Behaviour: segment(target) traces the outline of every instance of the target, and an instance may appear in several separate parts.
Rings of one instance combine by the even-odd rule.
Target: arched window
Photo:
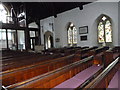
[[[70,23],[68,29],[67,34],[68,32],[68,45],[71,46],[76,46],[77,42],[77,30],[73,24],[74,23]]]
[[[7,17],[8,12],[7,11],[1,3],[0,6],[0,22],[6,23]]]
[[[101,17],[99,22],[98,25],[98,42],[101,43],[107,43],[112,42],[112,25],[109,17],[108,17],[104,15],[104,16]]]

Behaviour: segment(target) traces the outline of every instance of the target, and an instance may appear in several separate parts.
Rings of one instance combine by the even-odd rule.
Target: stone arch
[[[54,46],[53,33],[50,31],[46,31],[44,35],[44,41],[45,49],[51,48],[55,47]]]

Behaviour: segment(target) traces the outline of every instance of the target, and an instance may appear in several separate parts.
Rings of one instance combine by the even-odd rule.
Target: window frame
[[[102,15],[100,18],[99,22],[98,20],[97,31],[97,39],[99,44],[106,43],[112,43],[113,41],[113,32],[112,25],[111,18],[105,15]],[[111,25],[111,42],[106,42],[106,31],[105,26],[107,21],[109,21]],[[103,24],[104,35],[103,39],[104,37],[104,42],[100,42],[99,39],[99,31],[98,27],[100,23],[101,21]],[[106,19],[104,20],[101,19],[104,17],[106,17]]]
[[[73,39],[74,39],[74,37],[76,36],[76,38],[77,38],[77,29],[76,28],[75,25],[71,26],[71,24],[73,24],[73,23],[70,23],[67,30],[67,43],[68,43],[68,46],[76,46],[77,45],[77,39],[76,39],[76,43],[75,44]],[[71,38],[72,38],[72,42],[70,44],[68,40],[69,40],[69,30],[71,30],[72,36]],[[74,31],[76,31],[76,35],[73,34],[74,33]],[[74,27],[76,30],[74,30]]]

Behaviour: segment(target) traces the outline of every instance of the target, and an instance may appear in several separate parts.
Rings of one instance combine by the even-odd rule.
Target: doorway
[[[49,31],[47,31],[44,35],[44,41],[45,49],[53,48],[54,46],[53,37],[53,33]]]
[[[35,38],[30,38],[30,48],[31,50],[35,50]]]

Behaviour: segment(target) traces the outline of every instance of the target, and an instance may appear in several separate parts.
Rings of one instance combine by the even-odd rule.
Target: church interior
[[[94,90],[99,89],[103,90],[104,89],[111,89],[120,90],[120,35],[119,37],[120,31],[120,1],[114,2],[100,2],[99,0],[95,0],[91,2],[0,2],[0,71],[0,76],[1,88],[5,90],[22,89],[20,90],[28,89],[32,90],[36,89],[41,90],[68,89],[72,90],[77,89],[92,89]]]

